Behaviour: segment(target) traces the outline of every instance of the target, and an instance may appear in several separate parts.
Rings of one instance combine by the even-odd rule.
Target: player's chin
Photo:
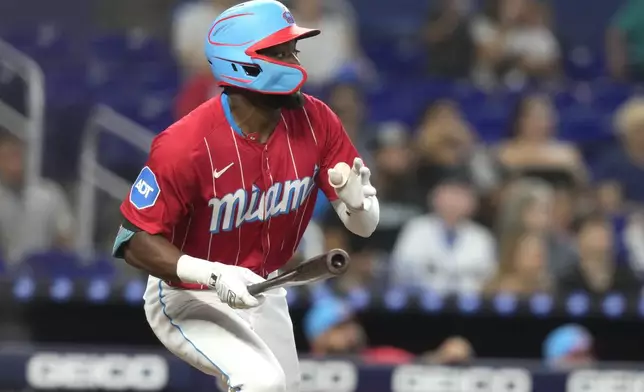
[[[298,91],[294,93],[289,95],[272,95],[270,99],[272,104],[275,108],[294,109],[302,108],[304,105],[304,98],[301,92]]]

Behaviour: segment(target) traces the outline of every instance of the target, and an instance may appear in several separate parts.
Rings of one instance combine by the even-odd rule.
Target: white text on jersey
[[[263,221],[268,218],[292,212],[298,209],[308,197],[315,186],[315,176],[273,184],[266,192],[262,192],[254,185],[250,193],[241,188],[220,198],[214,198],[209,201],[209,205],[212,209],[212,215],[210,227],[211,233],[218,233],[222,231],[230,231],[247,222]]]

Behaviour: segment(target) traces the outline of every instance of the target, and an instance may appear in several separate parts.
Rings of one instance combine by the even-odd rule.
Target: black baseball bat
[[[253,284],[248,286],[248,290],[251,295],[257,295],[276,288],[303,285],[344,274],[349,267],[350,257],[344,250],[338,249],[334,249],[326,253],[305,260],[296,267],[277,276],[260,283]]]

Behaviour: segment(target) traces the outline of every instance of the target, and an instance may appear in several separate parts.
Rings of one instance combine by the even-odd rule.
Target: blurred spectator
[[[473,359],[475,355],[472,345],[468,340],[462,337],[457,336],[446,339],[436,350],[427,353],[422,357],[423,361],[433,364],[448,365],[452,365],[463,364]]]
[[[311,221],[304,232],[301,239],[298,247],[295,253],[291,258],[280,270],[283,271],[287,271],[298,266],[302,261],[319,255],[325,252],[325,242],[324,233],[321,227],[316,222]]]
[[[73,219],[70,205],[64,192],[60,186],[43,178],[32,185],[26,183],[24,163],[26,158],[26,147],[20,139],[4,129],[0,129],[0,250],[4,255],[4,259],[11,263],[17,263],[26,253],[57,248],[67,249],[72,247],[73,233]]]
[[[424,29],[423,37],[429,52],[429,74],[433,76],[452,78],[469,78],[474,56],[474,48],[470,31],[470,23],[466,11],[459,0],[440,0],[432,9]]]
[[[224,10],[240,2],[236,0],[202,0],[183,4],[178,8],[174,16],[173,29],[173,48],[186,82],[182,87],[175,101],[174,114],[176,120],[182,118],[203,103],[221,92],[212,74],[204,53],[204,41],[208,33],[208,29],[212,23]]]
[[[434,290],[441,294],[447,294],[480,291],[487,280],[494,275],[496,269],[495,240],[487,229],[471,220],[472,215],[477,207],[476,196],[471,186],[465,178],[445,179],[434,191],[431,196],[432,214],[418,217],[411,220],[405,225],[399,237],[392,255],[395,285]]]
[[[579,199],[576,190],[566,186],[555,186],[554,189],[553,200],[552,227],[554,232],[561,236],[568,237],[572,235],[573,224],[576,217],[576,209]]]
[[[416,134],[416,148],[418,155],[417,182],[420,188],[419,195],[421,199],[439,183],[447,174],[459,169],[468,173],[477,189],[484,193],[494,187],[497,182],[497,175],[496,170],[485,149],[476,143],[475,135],[463,118],[457,105],[453,101],[440,100],[430,105],[426,110]]]
[[[366,122],[366,110],[363,92],[359,83],[355,80],[340,80],[331,87],[328,101],[328,105],[340,119],[346,131],[364,162],[375,175],[375,169],[371,155],[367,147],[367,140],[371,137],[372,131],[370,126]],[[313,220],[322,220],[329,211],[330,204],[324,194],[320,189],[318,196],[313,215]]]
[[[315,302],[303,319],[305,335],[310,345],[312,353],[316,355],[359,355],[368,362],[397,364],[410,362],[414,360],[414,355],[401,349],[393,347],[368,347],[367,337],[363,328],[355,318],[351,309],[339,299],[331,297]]]
[[[182,87],[175,99],[174,108],[174,119],[177,121],[211,98],[216,96],[224,90],[217,85],[216,81],[209,69],[208,69],[188,79],[186,83]]]
[[[316,86],[322,86],[331,82],[346,65],[363,62],[364,60],[358,41],[354,11],[350,3],[343,0],[324,1],[320,0],[290,0],[291,10],[298,24],[310,28],[320,29],[323,33],[314,40],[305,40],[298,42],[299,58],[302,64],[307,71],[308,77],[307,83]]]
[[[327,283],[327,287],[332,289],[335,294],[346,295],[356,291],[360,291],[364,290],[371,291],[380,289],[385,286],[388,271],[384,256],[363,240],[361,245],[355,246],[343,247],[351,254],[351,267],[341,276]]]
[[[632,215],[631,219],[624,232],[624,243],[626,250],[629,264],[634,271],[636,271],[640,278],[644,278],[644,217],[641,212]]]
[[[204,41],[207,36],[209,27],[218,16],[228,8],[240,2],[236,0],[199,0],[181,4],[175,12],[172,29],[172,43],[174,52],[185,76],[188,77],[197,74],[205,73],[209,68],[204,53]]]
[[[486,0],[482,14],[474,19],[472,25],[472,34],[476,47],[478,59],[474,79],[481,87],[493,87],[501,82],[513,87],[522,86],[530,79],[537,80],[549,79],[556,75],[561,54],[559,45],[549,26],[548,14],[544,4],[533,0]]]
[[[543,356],[546,363],[550,366],[561,369],[566,369],[591,365],[595,360],[593,350],[594,339],[590,332],[583,326],[576,324],[567,324],[557,328],[549,333],[543,343]]]
[[[367,123],[365,98],[363,89],[357,80],[339,80],[331,86],[328,101],[328,105],[340,119],[347,133],[356,147],[363,160],[368,167],[373,168],[373,161],[367,143],[373,136],[375,129],[372,129],[372,125]]]
[[[576,256],[569,240],[553,231],[553,211],[554,195],[552,187],[538,179],[523,179],[510,184],[503,194],[497,223],[500,245],[499,250],[500,258],[499,273],[488,287],[490,291],[505,290],[525,294],[552,289],[552,278],[568,272],[576,264]]]
[[[497,223],[501,240],[508,234],[520,232],[529,232],[544,237],[547,243],[548,251],[548,269],[556,276],[570,269],[577,262],[573,244],[570,237],[564,235],[554,226],[557,221],[554,216],[555,211],[555,192],[552,186],[540,179],[527,178],[518,180],[509,184],[503,198],[502,206],[499,212],[499,219]]]
[[[613,17],[612,21],[607,31],[606,38],[606,62],[610,73],[613,78],[617,80],[624,81],[630,80],[639,82],[644,81],[644,2],[637,0],[626,0]]]
[[[581,223],[578,231],[577,246],[579,258],[579,262],[575,267],[559,279],[558,288],[563,292],[571,292],[577,290],[582,290],[592,294],[603,295],[616,290],[632,293],[636,292],[641,288],[641,284],[635,277],[633,271],[628,265],[617,263],[615,259],[616,254],[613,233],[610,221],[600,215],[592,215],[584,219]]]
[[[499,146],[498,153],[498,159],[507,171],[515,174],[536,169],[556,170],[572,175],[579,182],[586,181],[586,170],[581,155],[574,146],[555,139],[556,133],[556,115],[555,110],[549,98],[543,95],[529,95],[524,97],[518,102],[511,119],[508,139]]]
[[[614,126],[621,140],[621,146],[605,153],[597,166],[596,177],[600,202],[605,211],[611,213],[619,213],[623,208],[622,202],[628,203],[633,207],[642,207],[644,203],[644,181],[640,180],[644,177],[644,98],[633,98],[619,108],[615,116]]]
[[[371,144],[375,175],[372,178],[372,182],[378,191],[378,197],[380,208],[380,219],[378,227],[369,240],[369,247],[375,251],[390,252],[404,223],[423,211],[415,202],[418,198],[418,190],[412,174],[413,160],[408,138],[408,132],[397,123],[389,123],[382,126]],[[347,237],[347,231],[336,215],[335,211],[327,212],[327,238]],[[365,242],[360,237],[350,236],[349,241],[355,242]]]
[[[314,303],[305,316],[303,322],[304,333],[310,345],[312,353],[319,356],[332,355],[359,355],[362,360],[368,363],[383,364],[401,364],[413,362],[416,356],[404,350],[390,346],[384,346],[370,347],[364,330],[349,307],[339,299],[329,297]],[[449,337],[437,349],[422,355],[423,360],[435,364],[457,364],[467,362],[474,356],[474,352],[469,342],[461,337]]]
[[[490,294],[499,293],[510,293],[520,295],[529,295],[537,293],[551,291],[553,287],[552,277],[547,268],[547,245],[544,238],[535,234],[524,233],[514,235],[510,238],[506,238],[501,245],[501,255],[498,275],[486,286],[485,291]]]

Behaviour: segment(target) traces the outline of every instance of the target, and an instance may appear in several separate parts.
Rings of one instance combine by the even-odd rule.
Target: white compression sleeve
[[[371,207],[366,211],[355,211],[349,212],[345,203],[340,200],[335,200],[332,204],[337,214],[347,229],[353,233],[362,237],[369,237],[375,230],[379,221],[379,204],[376,196],[371,196]]]

